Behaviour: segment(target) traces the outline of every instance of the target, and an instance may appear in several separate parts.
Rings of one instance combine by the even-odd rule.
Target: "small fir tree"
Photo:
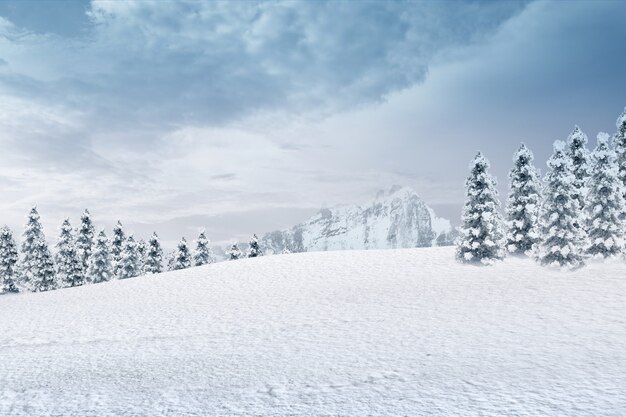
[[[214,258],[211,249],[209,245],[209,240],[207,239],[204,230],[199,235],[196,241],[196,246],[193,257],[195,266],[201,266],[207,264],[214,263]]]
[[[36,205],[30,211],[24,233],[21,249],[22,254],[21,269],[19,287],[31,291],[46,291],[54,288],[55,284],[54,267],[51,255],[47,244]]]
[[[583,265],[582,253],[583,239],[582,229],[576,223],[580,217],[580,206],[573,189],[577,182],[572,170],[571,158],[566,154],[565,145],[561,140],[554,143],[554,153],[548,161],[549,170],[545,177],[546,186],[544,193],[544,199],[540,211],[540,221],[539,231],[542,238],[537,248],[536,256],[539,262],[544,265],[575,268]]]
[[[616,122],[617,131],[614,136],[613,142],[616,155],[616,163],[618,171],[618,178],[620,182],[621,191],[623,199],[626,203],[626,107]],[[626,221],[626,205],[620,214],[620,218],[622,221]]]
[[[139,263],[140,275],[144,273],[145,261],[146,261],[147,247],[146,241],[144,239],[140,239],[137,243],[137,248],[139,259]]]
[[[174,261],[173,270],[178,270],[185,269],[191,267],[191,255],[186,239],[183,237],[177,246],[176,253]]]
[[[92,249],[94,244],[95,229],[89,212],[86,208],[81,218],[81,225],[78,231],[76,239],[76,245],[81,265],[82,271],[86,274],[84,278],[85,282],[91,282],[90,276],[88,272],[90,264],[90,257],[92,253]]]
[[[238,247],[237,241],[231,245],[231,248],[227,251],[228,257],[229,255],[229,260],[237,260],[241,258],[242,254]]]
[[[148,244],[144,266],[144,273],[151,274],[161,273],[163,270],[163,252],[158,235],[154,232],[148,242]]]
[[[92,283],[99,283],[109,281],[113,277],[111,260],[111,256],[109,250],[109,244],[108,239],[104,230],[101,230],[97,237],[90,257],[89,274],[88,274]]]
[[[623,225],[620,217],[624,208],[624,202],[621,192],[621,188],[616,161],[615,152],[609,147],[609,135],[601,132],[598,136],[598,143],[592,154],[591,161],[591,173],[588,184],[588,196],[586,206],[586,213],[585,224],[588,237],[586,242],[585,253],[592,256],[604,258],[617,255],[621,250],[623,243]]]
[[[513,158],[514,165],[509,174],[509,193],[506,206],[507,220],[506,246],[509,253],[517,255],[530,254],[533,247],[539,242],[538,227],[538,213],[541,200],[540,194],[541,190],[541,182],[538,171],[533,165],[533,154],[523,143]]]
[[[456,257],[460,262],[489,264],[504,258],[504,239],[502,227],[503,222],[499,210],[500,204],[496,187],[496,180],[488,172],[489,162],[479,151],[470,165],[471,172],[466,181],[466,199],[462,216],[462,225],[457,243]]]
[[[61,231],[57,245],[56,266],[57,278],[61,286],[66,287],[71,287],[83,285],[83,277],[82,264],[77,249],[76,243],[73,235],[73,231],[69,219],[65,219],[61,227]]]
[[[0,231],[0,292],[8,293],[9,292],[18,292],[17,284],[18,276],[17,266],[18,256],[17,246],[11,230],[5,225]]]
[[[114,276],[121,277],[122,273],[122,258],[126,239],[124,230],[122,225],[119,220],[113,229],[113,236],[111,244],[111,251],[113,271]]]
[[[587,144],[588,140],[586,136],[577,125],[568,137],[567,150],[567,155],[571,162],[571,171],[574,177],[572,192],[572,196],[578,203],[580,211],[584,208],[586,195],[587,191],[586,187],[589,176],[589,152],[587,148]],[[579,225],[577,219],[575,224]]]
[[[47,242],[41,237],[34,243],[36,249],[34,263],[38,265],[36,269],[37,271],[29,282],[29,288],[31,291],[38,292],[53,290],[59,287],[55,273],[55,268],[52,255],[50,252]]]
[[[264,255],[263,254],[259,246],[258,238],[256,234],[253,234],[253,236],[249,242],[248,257],[251,258],[256,257]]]
[[[136,242],[133,235],[129,235],[125,242],[121,257],[119,272],[119,279],[125,279],[135,277],[141,274],[140,265],[139,254]]]

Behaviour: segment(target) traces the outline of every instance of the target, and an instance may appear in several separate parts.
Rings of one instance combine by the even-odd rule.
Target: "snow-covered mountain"
[[[451,244],[453,239],[453,228],[448,220],[437,217],[432,209],[426,205],[412,188],[395,186],[387,191],[379,191],[374,200],[365,205],[344,205],[323,209],[306,221],[287,230],[271,232],[265,235],[262,240],[262,247],[269,253],[280,253],[286,249],[292,252],[319,251],[349,249],[379,249],[424,247],[437,245],[442,246]]]

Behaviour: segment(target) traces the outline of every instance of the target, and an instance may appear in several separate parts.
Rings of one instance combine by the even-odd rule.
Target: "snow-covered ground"
[[[0,296],[0,415],[61,416],[202,416],[235,415],[258,416],[471,416],[478,415],[539,416],[626,416],[626,263],[595,264],[573,273],[543,269],[526,260],[510,259],[494,267],[477,267],[455,264],[452,247],[398,250],[306,253],[243,260],[157,275],[45,293]]]

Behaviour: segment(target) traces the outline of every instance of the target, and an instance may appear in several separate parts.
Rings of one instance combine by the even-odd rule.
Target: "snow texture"
[[[621,416],[626,414],[626,325],[626,263],[593,263],[586,268],[567,273],[541,267],[528,259],[509,258],[488,269],[453,262],[454,247],[382,251],[322,252],[244,259],[166,273],[48,292],[2,295],[0,305],[0,329],[0,415],[21,416],[523,416]]]

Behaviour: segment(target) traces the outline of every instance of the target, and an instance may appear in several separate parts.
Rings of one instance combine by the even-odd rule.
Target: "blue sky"
[[[69,1],[0,2],[0,201],[1,221],[20,231],[29,207],[37,202],[51,237],[66,215],[76,220],[84,207],[90,208],[97,222],[108,227],[119,218],[140,235],[155,229],[172,241],[184,234],[191,238],[203,226],[214,241],[242,238],[299,222],[322,206],[368,200],[378,190],[395,184],[410,185],[441,214],[456,220],[459,214],[468,162],[479,148],[489,157],[504,191],[512,155],[522,140],[532,148],[542,170],[554,139],[564,139],[577,123],[594,142],[598,131],[615,131],[615,120],[626,104],[626,9],[619,1],[535,2],[265,2]]]

